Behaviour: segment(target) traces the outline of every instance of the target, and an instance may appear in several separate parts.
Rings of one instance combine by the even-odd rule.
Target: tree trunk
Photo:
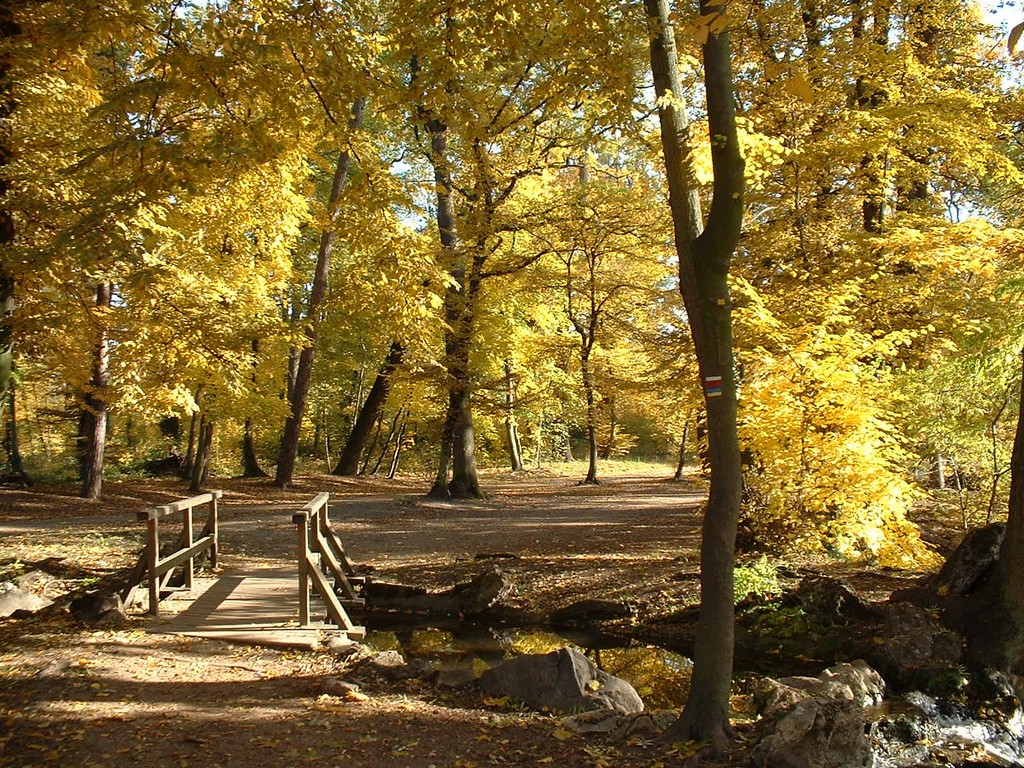
[[[396,438],[395,445],[388,474],[388,479],[394,479],[398,471],[401,452],[403,445],[404,437],[407,424],[407,415],[402,421]]]
[[[252,418],[246,418],[244,426],[242,455],[243,459],[243,476],[248,478],[267,477],[267,473],[263,471],[260,465],[256,450],[255,439],[255,430]]]
[[[12,322],[15,302],[14,297],[15,282],[13,276],[9,275],[0,264],[0,411],[6,399],[6,394],[11,385],[13,361],[13,335]],[[3,229],[9,218],[6,213],[0,211],[0,245],[7,243]]]
[[[393,439],[400,439],[400,433],[404,425],[405,412],[404,408],[400,408],[396,413],[391,423],[388,434],[385,439],[370,474],[375,475],[377,474],[387,454]]]
[[[299,355],[293,386],[289,397],[291,413],[286,422],[281,441],[275,480],[275,486],[286,487],[291,483],[294,472],[303,418],[312,377],[318,326],[327,289],[335,233],[334,226],[340,207],[340,200],[346,184],[352,158],[348,151],[342,151],[339,156],[327,205],[328,222],[321,234],[307,315],[306,342]],[[356,99],[353,104],[349,128],[351,132],[357,130],[362,122],[364,103],[363,99]]]
[[[0,265],[0,410],[2,410],[10,384],[13,361],[13,335],[12,322],[15,305],[15,278]],[[16,107],[11,92],[11,81],[8,75],[10,67],[10,52],[0,53],[0,124],[6,123]],[[21,33],[20,26],[15,22],[13,11],[18,3],[7,0],[0,3],[0,38],[3,42],[5,51],[9,51],[6,44]],[[0,198],[6,198],[10,188],[6,170],[11,158],[11,150],[7,143],[6,131],[0,143]],[[0,209],[0,247],[10,245],[14,240],[15,232],[13,219],[9,211]]]
[[[25,471],[18,433],[17,400],[16,396],[17,388],[12,382],[7,391],[7,399],[8,404],[7,415],[7,428],[5,446],[12,477],[16,478],[26,485],[30,483],[30,479]]]
[[[449,397],[437,474],[429,496],[436,498],[479,498],[483,495],[480,489],[475,458],[475,436],[470,405],[469,349],[471,341],[475,287],[468,283],[466,255],[461,253],[451,192],[452,186],[451,170],[448,159],[447,126],[438,120],[431,120],[426,124],[431,138],[430,161],[434,170],[436,197],[436,217],[441,245],[452,266],[450,270],[453,282],[445,292],[445,315],[448,326],[445,335],[445,360]],[[449,466],[452,474],[449,480]]]
[[[91,499],[98,499],[101,493],[108,415],[107,404],[109,377],[109,339],[105,325],[107,321],[102,315],[111,305],[111,284],[101,283],[95,288],[95,305],[99,313],[97,338],[93,354],[93,374],[91,383],[85,395],[83,405],[82,432],[81,497]]]
[[[677,481],[682,479],[683,473],[686,463],[686,454],[690,423],[688,418],[684,425],[683,435],[680,441],[677,466],[673,479]]]
[[[207,482],[214,430],[214,423],[203,416],[200,422],[198,443],[196,457],[192,469],[189,490],[193,493],[199,493],[203,491]]]
[[[404,346],[396,341],[391,344],[390,350],[374,381],[357,417],[333,474],[343,476],[353,476],[357,474],[361,457],[374,425],[385,405],[389,394],[391,376],[400,364],[404,355]]]
[[[505,384],[505,429],[512,472],[519,472],[525,469],[522,459],[522,453],[515,415],[515,401],[516,397],[515,382],[510,361],[506,360],[504,364]]]
[[[198,441],[200,436],[200,428],[201,418],[200,411],[198,406],[202,392],[202,384],[197,389],[196,394],[194,399],[197,405],[197,409],[191,414],[188,437],[188,441],[185,458],[182,465],[182,476],[187,479],[191,477],[196,458]]]
[[[1024,674],[1024,377],[1022,377],[1022,389],[1018,412],[1018,417],[1010,464],[1010,490],[1006,529],[998,560],[988,581],[980,592],[967,596],[968,604],[960,607],[964,614],[951,623],[968,637],[968,661],[977,666],[1008,670],[1018,675]]]
[[[694,667],[688,699],[682,714],[665,735],[669,738],[709,740],[716,749],[723,748],[733,733],[728,718],[734,647],[733,569],[741,487],[741,466],[737,427],[736,385],[732,355],[731,305],[728,290],[728,272],[741,227],[743,211],[744,165],[739,149],[735,120],[728,32],[710,33],[702,48],[713,171],[713,196],[706,226],[702,231],[697,189],[689,159],[693,147],[681,94],[681,82],[668,0],[645,0],[650,32],[651,65],[659,103],[659,115],[680,277],[680,287],[691,330],[707,408],[711,480],[708,500],[704,515],[701,549],[701,611],[695,638]],[[702,17],[725,12],[720,0],[700,0]]]
[[[597,434],[597,417],[593,377],[590,367],[590,350],[584,342],[581,352],[581,367],[585,393],[587,413],[588,459],[588,471],[583,484],[599,484],[598,475],[598,468],[599,450]]]

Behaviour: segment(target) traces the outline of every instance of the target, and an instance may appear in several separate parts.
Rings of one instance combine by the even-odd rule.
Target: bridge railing
[[[148,523],[145,548],[122,594],[123,599],[127,602],[137,586],[144,580],[148,580],[149,596],[149,614],[159,615],[159,604],[162,593],[173,591],[167,584],[171,571],[183,565],[185,590],[193,587],[196,557],[208,551],[211,566],[216,566],[218,554],[218,500],[223,496],[222,491],[215,490],[138,512],[137,519]],[[160,556],[160,520],[181,513],[181,530],[174,552],[164,557]],[[194,530],[194,510],[205,506],[208,513],[204,527],[197,540]]]
[[[362,581],[337,534],[332,527],[329,518],[329,493],[319,493],[291,518],[297,529],[299,610],[300,626],[312,625],[310,603],[312,591],[324,602],[328,617],[353,639],[360,639],[365,636],[365,628],[353,624],[345,609],[346,604],[350,606],[362,605],[364,601],[357,596],[354,585]],[[333,585],[327,578],[333,577]]]

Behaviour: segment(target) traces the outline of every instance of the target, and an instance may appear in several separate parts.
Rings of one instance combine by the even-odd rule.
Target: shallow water
[[[364,643],[377,650],[398,650],[408,659],[426,660],[439,669],[466,666],[481,671],[515,655],[546,653],[570,646],[585,654],[602,670],[630,682],[648,707],[653,709],[678,708],[684,703],[689,684],[692,662],[684,656],[655,646],[624,646],[621,639],[597,633],[498,628],[482,624],[455,622],[447,624],[432,621],[430,626],[405,626],[379,621],[367,621],[370,631]]]

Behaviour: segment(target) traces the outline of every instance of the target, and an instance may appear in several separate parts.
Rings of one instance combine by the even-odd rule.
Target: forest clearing
[[[159,641],[185,665],[226,653],[205,641],[165,641],[117,625],[131,584],[148,579],[149,611],[172,605],[181,565],[208,556],[222,588],[240,572],[220,571],[215,493],[225,491],[224,555],[251,574],[250,606],[288,592],[289,546],[296,552],[299,630],[308,630],[306,600],[313,594],[351,640],[363,634],[344,611],[487,619],[474,641],[498,643],[477,666],[452,673],[403,649],[367,647],[336,658],[279,653],[235,670],[281,680],[339,673],[367,676],[367,693],[336,679],[322,706],[381,705],[398,724],[403,683],[457,696],[468,690],[549,713],[607,705],[620,719],[574,726],[641,729],[624,740],[652,755],[566,745],[568,764],[738,759],[776,768],[1024,761],[1024,158],[1023,17],[1015,4],[954,0],[449,0],[0,0],[0,520],[4,596],[28,601],[65,583],[55,607],[21,607],[4,620],[12,723],[4,748],[30,764],[34,716],[56,717],[62,705],[18,712],[25,685],[51,697],[74,671],[75,690],[103,691],[104,683],[67,657],[77,642],[102,648],[105,630],[126,660]],[[659,719],[639,720],[640,693],[602,667],[646,647],[686,679]],[[539,704],[502,676],[571,669],[578,696]],[[184,531],[169,555],[157,544],[157,519],[187,510],[209,502],[209,528]],[[322,493],[334,493],[338,527],[375,570],[364,577],[334,551]],[[576,626],[584,634],[549,656],[520,652],[541,643],[518,633]],[[454,627],[392,628],[422,646],[461,642]],[[291,506],[302,528],[256,523],[271,501]],[[122,737],[143,723],[125,697],[121,714],[103,711]],[[149,532],[144,556],[120,519],[143,512]],[[159,705],[168,683],[156,662],[145,706]],[[541,720],[522,715],[525,731],[547,739]],[[50,733],[38,763],[62,753]],[[68,719],[69,739],[99,745]]]

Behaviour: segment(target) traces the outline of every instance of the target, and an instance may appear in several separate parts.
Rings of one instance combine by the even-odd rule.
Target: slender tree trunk
[[[599,484],[598,475],[599,445],[598,447],[596,398],[592,372],[590,368],[590,349],[584,341],[581,351],[581,365],[586,401],[587,434],[588,438],[588,471],[583,484]]]
[[[732,356],[731,306],[728,290],[728,271],[741,227],[743,211],[743,163],[736,130],[728,32],[710,33],[702,48],[714,180],[712,201],[705,229],[701,229],[701,216],[689,157],[693,146],[681,97],[682,89],[668,0],[645,0],[650,32],[651,65],[659,103],[659,116],[680,276],[680,286],[694,342],[707,410],[711,478],[708,502],[705,508],[701,548],[701,611],[695,638],[694,669],[688,700],[681,716],[666,734],[667,738],[695,738],[709,741],[720,750],[733,735],[728,717],[734,647],[733,569],[741,487],[741,467],[737,428],[736,384]],[[724,13],[722,0],[700,0],[702,17]]]
[[[334,475],[349,476],[357,474],[360,460],[373,426],[385,406],[389,394],[391,377],[394,372],[401,363],[404,355],[404,346],[396,341],[391,344],[389,352],[375,379],[359,412],[336,466],[333,471]]]
[[[7,428],[5,445],[12,476],[18,479],[24,484],[30,484],[30,479],[25,471],[23,459],[20,448],[20,443],[18,431],[17,393],[17,386],[12,383],[8,389],[6,399],[8,403],[7,416]]]
[[[388,474],[388,479],[394,479],[397,473],[407,424],[408,412],[403,418],[399,428]]]
[[[327,205],[328,222],[321,234],[307,316],[306,344],[300,352],[290,399],[291,413],[286,421],[279,452],[275,483],[278,487],[286,487],[291,483],[296,461],[303,417],[312,377],[317,331],[328,286],[328,282],[335,232],[335,223],[340,207],[340,200],[346,184],[351,163],[351,154],[347,151],[342,151],[338,160]],[[356,99],[352,107],[352,115],[349,125],[350,132],[357,130],[362,122],[364,103],[363,99]]]
[[[505,429],[512,472],[519,472],[525,469],[522,459],[522,451],[517,426],[515,413],[516,397],[515,380],[510,362],[507,359],[504,363],[505,385]]]
[[[0,411],[10,384],[13,362],[13,331],[12,324],[15,305],[15,278],[0,263]],[[8,75],[11,63],[7,47],[3,45],[5,52],[0,54],[0,125],[4,125],[15,109],[15,102],[11,93],[11,80]],[[0,4],[0,41],[6,44],[21,33],[20,26],[15,22],[13,10],[19,4],[11,0],[3,0]],[[0,198],[5,198],[10,188],[6,170],[11,158],[11,150],[7,143],[8,136],[6,129],[0,140]],[[14,240],[15,234],[14,221],[9,211],[0,209],[0,247],[10,245]]]
[[[5,396],[11,385],[13,362],[13,334],[12,323],[15,303],[14,298],[15,282],[13,276],[7,274],[0,264],[0,405],[6,400]],[[3,230],[6,221],[11,219],[4,212],[0,212],[0,245],[11,242],[5,236]],[[4,186],[0,181],[0,187]]]
[[[366,455],[358,472],[359,475],[365,475],[367,472],[374,453],[378,445],[383,427],[383,419],[379,417],[376,423],[374,432],[366,451]]]
[[[212,445],[214,433],[214,422],[203,416],[200,422],[199,435],[196,458],[192,468],[189,490],[193,493],[199,493],[204,489],[207,482],[212,449]]]
[[[182,466],[182,476],[187,479],[191,477],[195,463],[197,452],[197,447],[200,436],[201,413],[198,406],[202,392],[202,384],[197,389],[195,399],[198,408],[190,415],[190,421],[186,454]]]
[[[683,473],[686,463],[687,453],[686,455],[690,423],[689,418],[685,423],[682,437],[680,443],[677,466],[673,479],[677,481],[682,479]]]
[[[93,355],[93,374],[91,384],[84,397],[83,410],[83,435],[84,440],[82,461],[81,494],[82,498],[99,499],[101,492],[108,417],[107,403],[109,378],[109,341],[105,324],[107,319],[100,316],[98,333]],[[111,307],[111,284],[101,283],[95,288],[95,303],[100,315]]]
[[[392,420],[389,431],[381,448],[372,470],[370,474],[376,475],[380,468],[386,455],[387,455],[393,439],[400,439],[400,430],[404,423],[404,408],[400,408],[396,413]]]

